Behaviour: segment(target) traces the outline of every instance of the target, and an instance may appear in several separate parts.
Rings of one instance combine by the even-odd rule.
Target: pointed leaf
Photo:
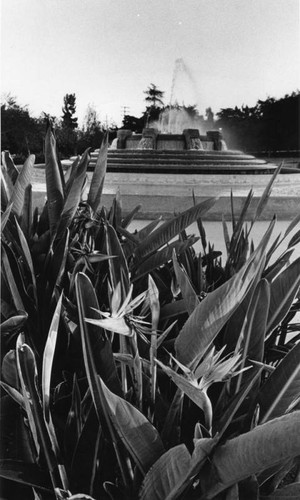
[[[2,256],[1,254],[2,262],[2,271],[5,273],[7,281],[9,287],[11,292],[11,296],[15,305],[16,310],[20,310],[24,311],[25,309],[17,284],[14,278],[7,254],[4,248],[2,248]]]
[[[2,163],[5,167],[8,174],[12,182],[12,184],[15,184],[19,174],[19,172],[14,163],[9,151],[4,151],[1,153],[1,157]]]
[[[56,344],[57,335],[60,319],[62,300],[62,294],[61,294],[54,312],[49,331],[45,347],[43,356],[42,373],[42,385],[43,407],[44,414],[47,422],[49,422],[50,390],[50,386],[53,362]]]
[[[172,258],[174,250],[179,255],[183,253],[191,246],[196,242],[196,238],[190,238],[183,242],[177,241],[170,244],[166,246],[152,255],[137,266],[136,272],[132,281],[134,281],[151,272],[170,261]]]
[[[32,185],[30,184],[26,187],[24,195],[24,201],[22,213],[22,217],[20,219],[20,225],[22,229],[23,232],[28,240],[30,239],[33,228],[32,227],[33,220],[32,207]]]
[[[45,139],[45,173],[46,177],[47,203],[51,236],[55,233],[58,224],[62,213],[64,202],[64,189],[62,179],[62,175],[56,153],[56,141],[50,126],[49,125]]]
[[[208,294],[204,300],[200,302],[183,327],[175,341],[175,346],[178,360],[187,366],[200,359],[224,325],[243,300],[258,272],[260,268],[260,264],[263,258],[263,247],[258,247],[238,273],[228,281],[212,292]]]
[[[272,332],[283,319],[288,312],[291,306],[299,287],[300,281],[300,258],[298,258],[271,283],[271,293],[269,314],[268,317],[267,332]]]
[[[260,391],[258,398],[260,406],[260,418],[261,422],[265,422],[273,418],[283,415],[293,401],[300,393],[300,343],[297,343],[283,359],[266,381]]]
[[[7,222],[9,219],[12,207],[12,204],[11,204],[7,206],[4,213],[1,213],[1,232],[2,234],[4,230]]]
[[[19,225],[17,220],[15,221],[21,246],[22,251],[24,260],[26,263],[29,271],[30,271],[33,287],[33,291],[35,299],[37,302],[36,289],[36,284],[35,273],[31,254],[27,241],[21,228]]]
[[[216,202],[217,198],[211,198],[187,210],[173,219],[166,221],[141,242],[135,252],[137,259],[145,258],[148,255],[153,253],[171,240],[177,235],[207,212]]]
[[[15,183],[12,195],[10,201],[12,204],[12,212],[19,218],[22,214],[24,205],[25,193],[27,186],[31,183],[32,179],[35,159],[35,155],[30,155],[25,162],[19,175]]]
[[[118,283],[124,283],[126,289],[121,292],[127,296],[129,289],[129,275],[128,266],[119,240],[115,230],[110,224],[105,225],[106,233],[106,247],[108,256],[116,256],[116,259],[109,259],[109,265],[111,281],[113,288],[117,287]],[[125,298],[125,296],[122,296],[122,303]]]
[[[157,360],[158,365],[162,368],[165,373],[171,378],[178,388],[182,391],[200,408],[206,413],[208,410],[211,414],[211,406],[208,397],[206,393],[185,377],[180,375],[169,367],[164,365],[164,364]]]
[[[162,218],[161,216],[156,219],[152,221],[145,226],[137,232],[134,233],[134,235],[138,241],[142,242],[145,238],[153,232],[157,226],[161,223]]]
[[[175,252],[173,254],[173,263],[174,269],[176,276],[177,281],[181,290],[182,296],[184,300],[186,305],[186,310],[190,315],[199,304],[199,299],[186,273],[179,265]]]
[[[89,150],[86,150],[81,159],[79,163],[71,185],[69,186],[69,190],[66,198],[64,204],[62,212],[57,231],[57,237],[59,238],[64,232],[66,228],[68,228],[71,223],[78,208],[79,203],[81,199],[82,194],[82,190],[84,183],[86,175],[87,168],[90,157],[89,156]]]
[[[137,213],[139,212],[142,207],[141,203],[140,205],[139,203],[127,216],[123,218],[122,223],[122,228],[125,229],[127,228],[134,218]]]
[[[255,221],[259,218],[265,207],[268,202],[273,186],[274,183],[277,177],[281,170],[283,163],[281,163],[276,169],[273,174],[262,195],[257,206],[253,219],[252,224],[253,225]]]
[[[94,211],[95,212],[99,209],[106,172],[107,166],[108,137],[108,133],[106,133],[102,141],[99,153],[94,170],[92,178],[88,195],[88,202]]]

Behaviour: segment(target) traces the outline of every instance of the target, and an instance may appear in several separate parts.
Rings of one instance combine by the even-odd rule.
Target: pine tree
[[[159,90],[157,86],[155,84],[151,83],[147,90],[143,92],[146,94],[145,101],[150,105],[146,108],[158,108],[164,105],[164,104],[162,99],[164,95],[164,92]]]

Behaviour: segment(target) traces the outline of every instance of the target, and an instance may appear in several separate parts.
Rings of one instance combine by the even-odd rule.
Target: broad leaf
[[[266,328],[270,299],[270,284],[265,280],[261,280],[256,288],[246,314],[242,331],[243,337],[241,342],[242,354],[242,358],[240,368],[244,368],[249,360],[252,361],[263,362],[264,346]],[[236,392],[240,388],[242,381],[247,380],[253,375],[247,371],[239,374],[236,383]]]
[[[51,494],[51,483],[47,471],[43,470],[35,464],[29,463],[13,460],[0,460],[0,476],[7,479],[33,487],[43,490]]]
[[[162,455],[153,466],[147,474],[144,479],[139,495],[139,500],[165,500],[168,498],[179,498],[175,496],[169,496],[170,492],[176,488],[177,484],[183,481],[186,477],[190,468],[191,456],[187,448],[183,443],[177,446],[172,448]]]
[[[260,500],[299,500],[300,496],[300,482],[296,482],[276,490],[273,494],[266,496],[260,496]]]
[[[260,406],[260,419],[262,423],[273,418],[283,415],[295,398],[299,396],[300,392],[300,342],[293,347],[293,348],[283,359],[266,381],[260,391],[258,398]]]
[[[104,330],[98,326],[86,322],[84,318],[88,317],[98,321],[100,315],[96,312],[99,310],[99,304],[92,283],[86,275],[82,273],[78,273],[76,277],[76,285],[79,314],[82,321],[81,327],[84,331],[81,332],[82,335],[88,336],[91,347],[91,351],[95,372],[100,375],[103,380],[110,390],[120,395],[122,394],[120,383],[117,372],[113,356],[111,344]]]
[[[92,493],[95,475],[98,466],[98,457],[100,440],[102,432],[102,429],[93,406],[91,406],[81,432],[78,440],[73,445],[75,448],[72,458],[71,473],[71,490],[75,491],[79,491],[87,493]],[[74,433],[69,436],[74,442]],[[70,448],[68,448],[68,453],[70,453]],[[76,421],[74,421],[74,425],[76,425]],[[75,413],[75,420],[77,416]],[[71,432],[72,428],[68,430]]]
[[[182,495],[186,495],[195,477],[199,472],[216,444],[216,440],[210,439],[200,439],[196,441],[194,452],[191,456],[185,445],[181,444],[172,448],[162,455],[150,470],[144,479],[139,495],[139,500],[172,500],[181,499]]]
[[[17,345],[17,359],[22,391],[25,403],[27,415],[29,421],[30,427],[36,446],[37,451],[41,450],[45,459],[49,472],[51,471],[51,478],[54,487],[60,487],[60,482],[56,459],[51,444],[51,442],[47,427],[44,420],[40,398],[38,391],[37,370],[34,354],[28,345],[21,342],[21,337],[19,337]]]
[[[19,331],[26,322],[28,318],[28,314],[24,311],[19,311],[18,310],[16,315],[10,317],[6,320],[1,323],[1,334],[3,335],[10,332]]]
[[[210,499],[214,498],[217,494],[232,485],[277,464],[281,463],[300,454],[300,412],[296,411],[292,413],[258,426],[252,430],[226,442],[223,446],[218,447],[211,460],[212,465],[211,470],[211,475],[204,479],[206,493],[205,498]]]
[[[189,366],[202,357],[207,349],[230,317],[244,298],[257,274],[263,257],[263,248],[258,247],[246,263],[237,274],[221,286],[209,294],[196,308],[190,316],[177,337],[175,342],[176,354],[177,359],[184,365]]]
[[[292,255],[294,251],[294,249],[289,249],[291,250],[286,250],[279,258],[276,262],[274,262],[271,266],[267,268],[263,274],[263,277],[267,279],[271,283],[279,274],[283,269],[285,267],[289,264],[290,260],[290,258]]]
[[[157,431],[142,413],[128,402],[110,391],[99,377],[99,381],[106,399],[109,415],[112,423],[119,437],[123,442],[132,458],[144,475],[156,461],[165,451],[159,435]]]
[[[271,293],[269,314],[268,317],[267,332],[272,332],[284,318],[288,312],[299,288],[300,280],[300,258],[297,258],[290,266],[277,276],[271,284]]]

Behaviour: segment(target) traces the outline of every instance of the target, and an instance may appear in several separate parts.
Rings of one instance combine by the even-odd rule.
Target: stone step
[[[267,165],[239,164],[235,165],[231,164],[218,165],[214,164],[192,165],[185,166],[172,164],[155,166],[141,163],[137,164],[120,165],[120,163],[108,163],[107,168],[108,172],[145,173],[145,172],[152,173],[167,173],[171,174],[178,173],[185,174],[189,173],[216,174],[220,173],[221,174],[233,173],[241,175],[249,172],[254,174],[273,173],[277,166]],[[94,165],[89,165],[88,170],[94,170]]]
[[[259,159],[243,159],[245,158],[238,159],[236,158],[231,160],[218,158],[217,159],[199,158],[181,158],[183,159],[173,158],[168,159],[160,158],[138,158],[134,157],[128,158],[108,158],[108,164],[113,164],[128,165],[133,164],[156,165],[199,165],[243,165],[247,164],[258,165],[266,165],[266,161]],[[97,160],[91,160],[90,164],[91,163],[95,164]]]
[[[173,151],[141,150],[108,150],[108,157],[129,157],[133,156],[146,157],[168,157],[172,158],[185,157],[209,157],[216,158],[220,157],[231,158],[240,157],[249,158],[256,158],[252,155],[248,155],[243,153],[239,151],[207,151],[201,150],[179,151]],[[98,158],[99,151],[90,152],[90,156],[93,158]]]

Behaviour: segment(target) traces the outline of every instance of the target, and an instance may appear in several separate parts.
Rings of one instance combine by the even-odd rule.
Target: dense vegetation
[[[299,136],[300,129],[299,124],[300,96],[299,90],[280,99],[268,98],[264,101],[260,100],[252,107],[246,106],[221,109],[215,117],[210,107],[206,109],[205,117],[200,115],[196,106],[171,106],[183,110],[190,120],[191,127],[199,128],[202,133],[215,128],[222,128],[224,138],[230,148],[251,152],[280,151],[296,151],[300,149]],[[44,162],[44,154],[43,139],[45,116],[37,119],[30,116],[28,109],[19,105],[15,98],[9,97],[1,106],[1,119],[2,127],[1,134],[2,150],[8,150],[15,155],[17,164],[22,164],[28,154],[33,153],[37,156],[37,163]],[[81,154],[89,147],[95,149],[101,142],[106,129],[110,128],[110,141],[115,137],[116,129],[115,124],[105,125],[101,123],[94,108],[89,105],[82,127],[78,127],[76,112],[76,94],[65,94],[61,119],[52,117],[56,125],[58,146],[62,157],[66,157],[76,154]],[[149,126],[158,120],[161,112],[169,110],[170,106],[163,103],[163,93],[152,83],[145,92],[146,109],[140,117],[125,115],[123,119],[123,127],[133,131],[141,133],[144,127]]]
[[[29,112],[28,107],[19,105],[14,97],[8,96],[1,105],[1,146],[2,150],[9,150],[13,156],[16,164],[23,164],[26,157],[30,154],[35,154],[36,158],[36,163],[44,163],[45,159],[44,152],[44,137],[45,123],[49,117],[44,114],[37,118],[32,117]],[[60,156],[64,158],[76,154],[82,154],[89,147],[94,149],[99,146],[104,136],[105,130],[107,126],[100,122],[96,110],[89,104],[82,126],[78,126],[76,114],[76,98],[75,94],[66,94],[63,99],[62,116],[59,118],[51,117],[52,121],[55,123]],[[113,140],[116,129],[116,125],[110,124],[110,139]]]
[[[84,199],[88,153],[77,159],[65,178],[57,156],[55,136],[49,126],[45,141],[47,201],[41,213],[32,210],[32,179],[35,156],[29,156],[19,172],[8,153],[3,154],[1,193],[2,268],[1,340],[2,344],[1,421],[2,441],[0,463],[2,482],[1,497],[7,499],[122,499],[126,500],[207,499],[229,500],[299,498],[300,414],[299,406],[300,370],[300,330],[292,320],[299,309],[300,259],[291,261],[291,256],[300,239],[299,216],[291,222],[284,235],[273,240],[274,219],[256,249],[251,241],[251,230],[266,204],[279,168],[266,188],[251,223],[246,224],[247,212],[253,193],[249,193],[240,216],[235,215],[232,199],[232,237],[225,220],[223,224],[227,253],[222,263],[220,255],[207,241],[202,219],[216,200],[210,199],[161,224],[157,219],[138,232],[129,232],[129,225],[139,208],[126,215],[122,214],[121,200],[118,195],[109,211],[101,206],[101,196],[106,169],[107,137],[103,141],[96,167]],[[286,251],[276,259],[273,254],[281,241],[286,241]],[[185,228],[197,221],[199,236],[188,235]],[[200,238],[203,250],[198,255],[192,246]]]
[[[256,105],[252,107],[246,106],[221,109],[215,117],[210,107],[206,109],[205,117],[200,115],[196,106],[182,106],[176,105],[171,107],[184,110],[190,120],[191,127],[199,128],[202,133],[214,129],[221,129],[229,148],[255,152],[276,151],[286,151],[290,150],[299,151],[300,147],[300,129],[299,125],[300,107],[300,92],[295,92],[278,99],[269,97],[265,101],[259,100]],[[141,117],[124,116],[124,127],[140,133],[145,126],[158,120],[160,113],[170,108],[170,106],[164,106],[156,100],[151,102]]]

